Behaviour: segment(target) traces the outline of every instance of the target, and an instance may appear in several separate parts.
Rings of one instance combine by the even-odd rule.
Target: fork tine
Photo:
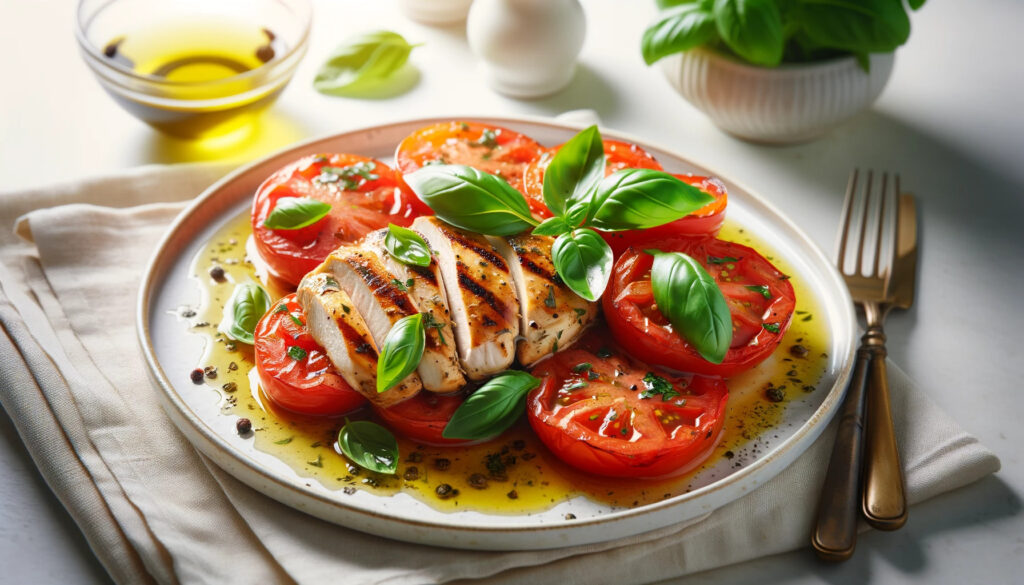
[[[872,193],[872,189],[874,181],[873,176],[873,170],[868,170],[865,188],[865,195],[863,205],[863,211],[860,228],[860,235],[856,258],[856,267],[855,274],[864,274],[863,269],[863,260],[865,244],[867,240],[867,228],[870,216],[870,208]]]
[[[874,253],[874,270],[873,275],[876,277],[881,277],[883,272],[883,267],[881,263],[881,254],[883,245],[887,231],[885,222],[887,205],[887,191],[889,176],[886,171],[882,176],[879,207],[877,231],[877,236]],[[887,273],[892,264],[891,260],[884,268]],[[890,239],[890,243],[895,241],[895,233]],[[895,221],[892,226],[892,230],[896,229]]]
[[[845,273],[846,254],[853,212],[854,198],[856,191],[859,173],[859,170],[855,168],[850,174],[844,201],[840,223],[841,227],[838,238],[837,246],[836,263],[841,272]]]

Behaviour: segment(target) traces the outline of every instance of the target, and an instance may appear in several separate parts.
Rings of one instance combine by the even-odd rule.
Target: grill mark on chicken
[[[416,266],[407,266],[411,271],[415,272],[417,276],[427,281],[436,288],[439,285],[434,270],[435,261],[431,258],[431,266],[426,267]]]
[[[459,284],[462,289],[470,292],[480,299],[494,310],[499,315],[506,319],[509,310],[506,304],[495,296],[492,292],[474,280],[468,273],[464,264],[460,262],[457,266]]]
[[[394,277],[389,272],[381,272],[374,270],[371,262],[359,253],[344,256],[343,260],[356,271],[373,293],[374,297],[381,301],[385,301],[403,314],[410,314],[418,312],[413,306],[407,294],[398,289],[391,281]]]
[[[457,231],[446,229],[440,231],[450,240],[468,249],[488,262],[495,268],[503,272],[508,273],[509,269],[503,258],[493,252],[493,251],[482,246],[477,242],[463,237]]]
[[[342,317],[337,317],[335,320],[343,336],[348,343],[356,348],[354,352],[366,356],[366,360],[378,361],[378,354],[375,348],[370,344]]]

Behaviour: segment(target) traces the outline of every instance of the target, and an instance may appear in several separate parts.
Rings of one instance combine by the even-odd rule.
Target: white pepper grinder
[[[487,82],[494,90],[512,97],[523,98],[539,97],[557,92],[569,84],[575,71],[576,61],[584,41],[586,26],[585,14],[578,0],[474,0],[467,18],[467,36],[470,48],[480,60]]]

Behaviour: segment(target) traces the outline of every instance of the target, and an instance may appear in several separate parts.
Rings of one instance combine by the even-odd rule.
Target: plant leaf
[[[732,338],[732,317],[723,294],[714,280],[696,260],[684,253],[648,250],[654,257],[651,273],[652,292],[659,311],[671,322],[674,331],[687,340],[702,357],[712,363],[718,364],[722,362],[730,346]]]
[[[781,60],[785,43],[780,11],[774,0],[715,0],[713,10],[716,27],[720,36],[732,51],[752,64],[771,67],[777,66]]]
[[[597,126],[589,126],[560,147],[553,157],[545,171],[543,182],[543,198],[548,209],[557,216],[563,215],[567,204],[581,199],[604,177],[605,167],[605,158],[603,142]]]
[[[572,230],[573,226],[569,225],[563,217],[555,216],[542,221],[537,227],[533,229],[532,234],[536,235],[555,236],[565,233]]]
[[[711,12],[705,10],[698,4],[685,4],[660,16],[658,21],[647,28],[642,37],[641,50],[644,61],[650,65],[668,55],[688,50],[707,43],[716,37],[717,33],[714,16]]]
[[[689,185],[665,172],[648,169],[622,169],[601,180],[589,201],[588,219],[591,226],[604,231],[614,231],[651,228],[674,221],[712,202],[714,198],[696,187]]]
[[[420,235],[413,230],[389,223],[388,230],[384,240],[384,245],[388,252],[404,264],[425,267],[429,266],[431,262],[431,253],[429,247]]]
[[[443,437],[453,439],[484,439],[499,435],[516,421],[525,411],[525,395],[540,384],[540,380],[523,371],[509,370],[494,377],[468,397],[456,411],[442,432]]]
[[[552,247],[552,260],[558,274],[566,285],[581,297],[589,301],[596,301],[604,291],[609,280],[614,257],[609,246],[602,237],[590,228],[580,228],[560,235],[555,241]]]
[[[800,17],[803,24],[803,33],[813,41],[825,47],[862,54],[891,52],[906,42],[910,33],[910,22],[902,3],[892,0],[805,0],[801,6]]]
[[[428,165],[404,176],[407,183],[420,198],[433,209],[437,217],[454,226],[486,235],[501,236],[515,235],[539,224],[531,215],[528,204],[522,194],[500,178],[464,165]]]
[[[422,358],[425,346],[425,333],[422,313],[416,313],[402,318],[395,322],[384,339],[379,356],[377,370],[377,392],[382,393],[394,387],[416,369]]]
[[[330,204],[308,197],[282,197],[277,200],[274,208],[263,222],[264,227],[275,229],[293,230],[309,226],[326,216],[332,208]]]
[[[338,444],[344,455],[361,467],[375,472],[387,474],[395,474],[397,470],[399,451],[397,441],[389,430],[375,423],[368,421],[350,421],[346,420],[346,424],[340,429],[338,437]]]
[[[222,320],[217,329],[231,339],[237,341],[252,345],[254,341],[254,331],[257,324],[262,317],[270,308],[271,304],[268,294],[260,285],[251,282],[236,285],[229,300],[224,307]]]
[[[337,47],[323,64],[315,76],[313,84],[315,89],[322,93],[341,96],[352,96],[383,87],[393,80],[405,64],[414,46],[409,44],[401,35],[390,31],[374,31],[353,36]]]

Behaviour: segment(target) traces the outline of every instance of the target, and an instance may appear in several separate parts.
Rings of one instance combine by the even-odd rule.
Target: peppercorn
[[[240,418],[236,423],[236,430],[239,435],[245,435],[252,431],[252,425],[251,421],[247,418]]]
[[[200,368],[195,368],[197,369],[192,370],[190,374],[190,378],[193,383],[198,385],[203,382],[204,375],[204,371]]]
[[[414,466],[411,466],[406,469],[403,476],[405,480],[410,481],[414,481],[419,479],[419,473],[418,468]]]
[[[441,483],[443,484],[439,484],[435,490],[436,495],[441,499],[448,499],[458,495],[458,490],[454,488],[450,485],[446,483]]]
[[[785,399],[785,395],[784,388],[771,386],[772,387],[767,388],[765,392],[767,399],[772,402],[780,402]]]
[[[447,470],[450,466],[451,463],[449,459],[445,458],[434,458],[434,464],[435,468],[442,471]]]
[[[223,268],[219,266],[213,266],[209,271],[210,277],[214,279],[217,282],[225,282],[225,272]]]
[[[223,390],[228,393],[234,393],[237,389],[237,384],[234,382],[228,382],[222,385]]]
[[[485,489],[488,485],[487,479],[484,475],[477,473],[471,474],[468,479],[468,482],[470,486],[476,489]]]
[[[805,346],[799,344],[795,344],[789,348],[790,354],[798,358],[804,358],[808,355],[809,351]]]

